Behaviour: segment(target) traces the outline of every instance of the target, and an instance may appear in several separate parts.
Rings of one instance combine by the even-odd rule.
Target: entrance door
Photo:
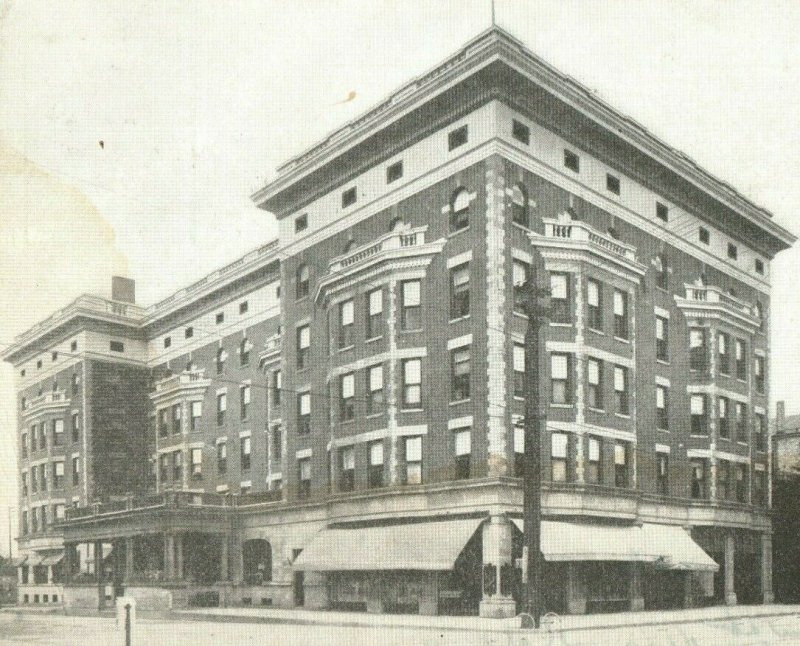
[[[293,589],[294,605],[300,607],[304,606],[304,572],[300,571],[294,573],[293,584]]]

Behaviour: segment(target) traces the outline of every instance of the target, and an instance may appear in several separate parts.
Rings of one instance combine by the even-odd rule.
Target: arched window
[[[266,540],[262,539],[251,539],[243,542],[242,549],[244,582],[249,585],[260,585],[272,581],[272,551],[270,543]]]
[[[451,200],[450,229],[452,232],[461,230],[469,226],[469,208],[470,200],[468,192],[463,188],[459,188],[454,193]]]
[[[224,372],[225,362],[227,358],[227,354],[224,348],[220,347],[217,352],[216,357],[216,366],[217,374],[220,374]]]
[[[656,286],[667,291],[668,287],[668,268],[665,255],[662,254],[655,257],[656,276],[655,278]]]
[[[404,220],[400,217],[394,217],[390,222],[389,227],[389,231],[394,232],[399,231],[404,228]]]
[[[346,244],[344,252],[348,253],[355,249],[358,245],[357,245],[356,241],[351,239]]]
[[[55,379],[52,385],[52,391],[54,392],[58,390],[58,383]]]
[[[296,277],[296,299],[300,299],[306,297],[309,293],[310,271],[307,265],[303,264],[297,268]]]
[[[762,332],[765,326],[765,316],[763,304],[759,301],[756,301],[754,308],[754,316],[758,319],[759,323],[759,328]]]
[[[529,227],[528,200],[527,194],[524,188],[521,184],[516,184],[512,190],[511,199],[512,221],[517,224],[525,227]]]
[[[186,365],[185,368],[185,372],[192,372],[196,370],[196,366],[193,362],[193,361],[189,360]]]

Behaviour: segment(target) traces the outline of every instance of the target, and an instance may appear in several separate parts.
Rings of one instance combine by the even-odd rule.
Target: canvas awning
[[[641,526],[620,526],[558,521],[542,521],[541,536],[541,550],[546,561],[634,561],[651,563],[661,568],[708,571],[715,571],[720,567],[701,548],[682,527],[646,523]],[[514,524],[523,531],[523,520],[513,519]]]
[[[446,571],[452,569],[459,555],[480,524],[483,519],[476,518],[347,529],[323,529],[315,535],[311,542],[299,555],[292,566],[297,570],[324,571],[350,571],[401,570]]]

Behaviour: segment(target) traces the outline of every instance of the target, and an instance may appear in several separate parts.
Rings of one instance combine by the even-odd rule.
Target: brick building
[[[571,613],[771,600],[770,452],[767,425],[770,260],[795,240],[763,210],[533,55],[506,31],[492,27],[438,66],[287,164],[252,199],[279,219],[279,239],[148,309],[129,304],[130,286],[110,301],[86,296],[21,336],[4,354],[19,373],[22,551],[69,607],[96,606],[121,591],[139,597],[141,607],[210,603],[298,605],[393,612],[515,614],[520,594],[522,433],[525,316],[519,311],[518,289],[535,261],[549,279],[552,307],[539,368],[541,396],[548,404],[544,448],[543,535],[548,610]],[[40,486],[62,460],[60,487]]]

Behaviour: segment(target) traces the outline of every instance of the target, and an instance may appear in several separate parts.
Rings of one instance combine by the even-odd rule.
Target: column
[[[725,578],[724,583],[724,601],[726,605],[737,605],[737,600],[734,581],[734,565],[735,543],[733,534],[727,534],[725,538],[724,566],[725,570],[724,574]]]
[[[509,589],[511,577],[503,574],[513,568],[512,555],[512,540],[513,532],[511,523],[504,514],[491,516],[488,522],[484,523],[481,528],[483,548],[483,595],[479,607],[479,616],[484,617],[492,617],[497,618],[512,617],[516,615],[516,604]]]
[[[236,585],[241,585],[243,581],[244,566],[243,561],[243,553],[242,544],[237,535],[233,534],[229,540],[230,544],[231,580]]]
[[[772,584],[772,535],[766,532],[761,535],[761,582],[762,600],[764,604],[770,604],[774,603],[774,596]]]
[[[694,603],[693,594],[693,572],[689,570],[684,572],[683,587],[683,592],[682,607],[685,609],[693,607]]]
[[[181,581],[184,577],[184,565],[183,560],[184,556],[183,551],[183,542],[184,537],[182,533],[178,533],[175,538],[176,557],[175,562],[175,577]]]
[[[567,562],[567,569],[568,576],[567,581],[566,596],[567,610],[568,614],[586,614],[587,610],[587,588],[586,581],[583,575],[580,562]]]
[[[639,611],[644,610],[644,602],[642,580],[642,564],[634,562],[630,564],[631,577],[630,580],[630,589],[631,611]]]
[[[228,565],[229,555],[228,537],[224,534],[221,538],[220,572],[220,581],[228,581],[229,577],[229,569]]]
[[[64,543],[64,571],[63,578],[64,584],[70,584],[72,580],[74,568],[75,557],[75,547],[73,543]]]
[[[135,547],[134,545],[135,537],[125,537],[125,579],[128,583],[133,580],[134,571],[134,551]]]
[[[168,532],[164,534],[164,559],[165,577],[168,581],[174,579],[175,574],[174,563],[175,548],[174,543],[174,535]]]
[[[103,557],[103,543],[101,539],[94,542],[94,553],[95,569],[98,591],[98,607],[102,610],[105,606],[105,589]]]

